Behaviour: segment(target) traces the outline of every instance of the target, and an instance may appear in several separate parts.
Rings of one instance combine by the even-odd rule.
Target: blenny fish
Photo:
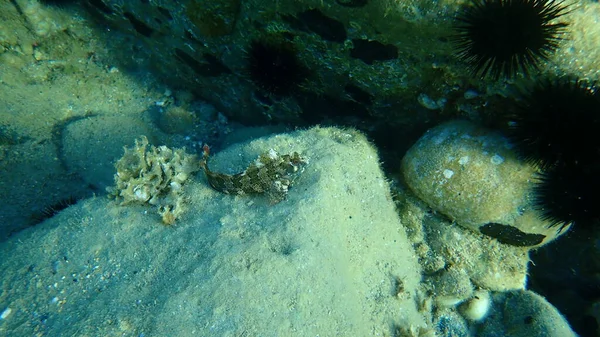
[[[272,204],[278,203],[286,198],[288,191],[294,180],[303,170],[308,161],[307,159],[296,152],[284,155],[279,155],[276,151],[272,149],[262,154],[254,161],[241,173],[230,175],[211,171],[208,167],[208,159],[210,152],[210,148],[206,145],[203,146],[203,155],[200,165],[206,175],[208,182],[212,188],[222,193],[235,195],[258,194],[266,194]]]

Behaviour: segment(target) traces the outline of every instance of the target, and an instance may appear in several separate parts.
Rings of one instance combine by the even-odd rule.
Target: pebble
[[[464,94],[464,98],[467,99],[471,99],[475,98],[479,96],[479,93],[472,89],[468,89]]]
[[[446,103],[446,99],[442,98],[437,100],[437,101],[432,99],[427,95],[423,93],[421,93],[418,97],[418,102],[424,107],[431,110],[435,110],[440,109],[444,107]]]
[[[495,154],[491,159],[491,163],[495,165],[498,165],[504,162],[504,158],[501,156],[497,154]]]
[[[5,319],[11,314],[12,310],[10,307],[7,307],[0,315],[0,319]]]

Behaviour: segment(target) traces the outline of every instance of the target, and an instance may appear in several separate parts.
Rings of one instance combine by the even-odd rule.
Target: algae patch
[[[184,149],[171,149],[166,146],[149,146],[146,136],[136,141],[134,148],[124,148],[124,154],[115,165],[117,172],[114,177],[115,186],[107,188],[110,195],[119,201],[121,205],[136,204],[148,204],[156,206],[164,224],[171,225],[183,212],[184,196],[182,192],[183,185],[190,175],[200,168],[198,156],[187,154]]]

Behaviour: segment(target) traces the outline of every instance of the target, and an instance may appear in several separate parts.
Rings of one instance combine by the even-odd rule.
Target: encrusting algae
[[[183,192],[183,185],[190,175],[201,169],[205,172],[209,185],[217,191],[230,195],[264,194],[268,197],[271,204],[275,204],[285,199],[290,187],[309,161],[296,152],[280,156],[273,148],[261,155],[254,161],[241,173],[230,175],[214,172],[208,168],[209,148],[206,144],[203,148],[203,156],[200,161],[196,155],[186,153],[184,149],[171,149],[165,146],[156,147],[148,144],[148,139],[143,137],[135,142],[134,148],[124,148],[124,155],[116,162],[115,186],[107,189],[111,196],[120,201],[120,205],[137,204],[149,204],[157,207],[157,211],[165,225],[172,225],[180,217],[184,210],[185,198]]]

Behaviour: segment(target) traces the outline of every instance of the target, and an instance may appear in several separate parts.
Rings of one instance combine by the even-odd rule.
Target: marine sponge
[[[183,185],[190,175],[200,169],[198,156],[187,154],[183,148],[174,150],[164,146],[149,146],[147,137],[136,140],[134,148],[124,148],[124,155],[115,165],[117,172],[115,176],[115,186],[108,188],[109,194],[119,200],[121,205],[136,204],[148,204],[157,206],[159,215],[161,215],[164,224],[171,225],[182,214],[184,197],[182,191]]]

